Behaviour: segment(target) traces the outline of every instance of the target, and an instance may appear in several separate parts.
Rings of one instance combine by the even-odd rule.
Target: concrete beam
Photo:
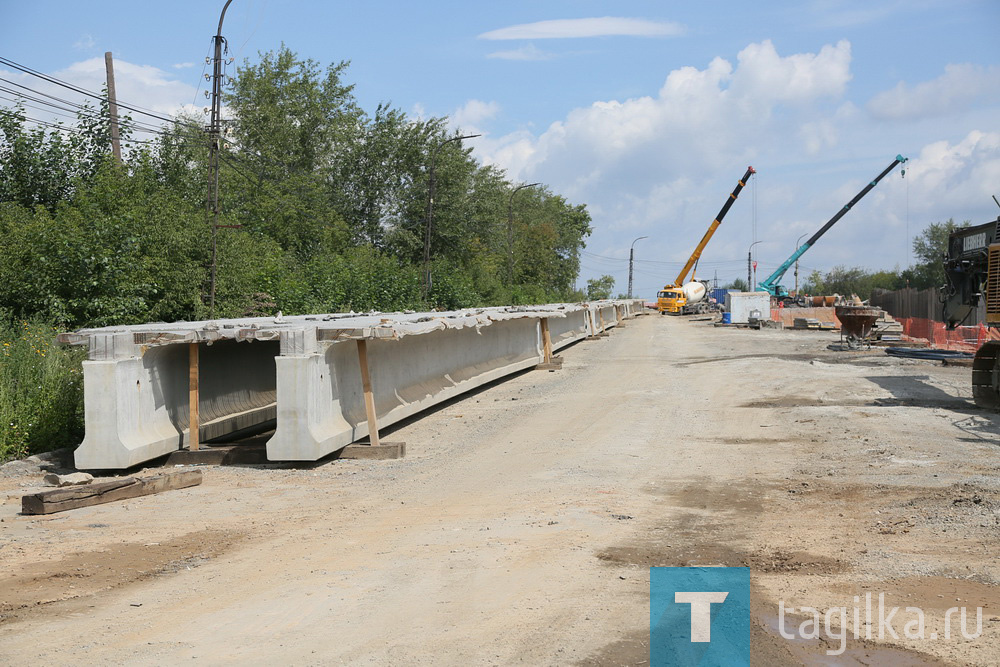
[[[198,440],[203,442],[274,423],[277,430],[266,446],[270,461],[314,461],[369,435],[369,414],[384,427],[473,388],[545,361],[546,353],[541,321],[546,319],[553,352],[584,338],[597,335],[641,311],[641,301],[606,302],[480,309],[442,313],[342,314],[145,325],[83,330],[59,336],[61,343],[88,345],[90,358],[84,362],[86,436],[75,454],[76,466],[83,469],[124,469],[183,448],[190,442],[192,348],[198,351]],[[364,341],[369,373],[371,406],[366,410],[358,341]]]

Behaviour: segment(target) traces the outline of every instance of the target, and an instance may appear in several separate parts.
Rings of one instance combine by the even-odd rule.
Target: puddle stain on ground
[[[24,619],[28,615],[52,608],[55,604],[97,594],[158,576],[167,575],[199,566],[229,550],[243,538],[242,534],[236,531],[202,530],[157,543],[124,543],[110,544],[101,549],[73,554],[61,560],[37,563],[19,568],[16,574],[0,575],[0,624]]]
[[[949,399],[904,398],[895,398],[889,397],[866,400],[862,399],[838,400],[827,400],[797,396],[787,396],[752,401],[741,404],[737,407],[755,409],[822,407],[876,408],[881,407],[917,407],[949,409],[965,412],[972,410],[981,410],[970,400],[961,398]]]
[[[851,571],[850,562],[804,551],[765,549],[745,550],[735,546],[731,534],[732,525],[741,521],[751,521],[763,513],[770,494],[781,488],[750,484],[712,485],[691,485],[663,494],[681,511],[665,525],[650,527],[639,540],[607,547],[594,553],[608,567],[672,567],[707,566],[749,567],[755,575],[792,574],[804,576],[833,575]],[[900,666],[949,664],[932,656],[904,648],[879,644],[848,634],[843,653],[832,657],[826,651],[837,650],[841,643],[840,637],[821,634],[819,638],[790,640],[780,635],[776,603],[756,584],[750,607],[755,617],[751,655],[745,656],[750,664],[786,665],[883,665]],[[643,628],[611,643],[576,664],[587,666],[602,665],[643,665],[649,663],[649,630]],[[938,502],[964,504],[966,498],[977,498],[965,488],[941,490],[931,494]],[[798,635],[795,631],[806,618],[790,614],[784,618],[786,635]],[[965,586],[957,596],[977,600],[989,597],[989,591],[977,589],[976,597]],[[855,498],[880,494],[880,489],[852,489],[850,495]],[[714,541],[711,536],[724,534],[723,528],[729,529],[727,542]],[[843,499],[844,488],[836,495]],[[917,489],[917,495],[930,489]],[[815,493],[827,489],[810,489]]]

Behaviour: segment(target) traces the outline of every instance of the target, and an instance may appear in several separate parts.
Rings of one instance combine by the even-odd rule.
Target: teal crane
[[[829,221],[804,243],[784,262],[769,276],[756,287],[757,291],[767,291],[770,295],[783,300],[788,299],[789,295],[786,289],[778,283],[789,268],[859,201],[899,164],[905,163],[908,159],[898,154],[894,161],[887,167],[872,181],[867,185],[848,203],[833,216]]]

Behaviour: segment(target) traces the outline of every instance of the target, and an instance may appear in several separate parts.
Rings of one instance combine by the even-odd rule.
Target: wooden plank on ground
[[[154,476],[138,478],[128,477],[82,486],[63,488],[22,496],[22,513],[31,515],[46,514],[133,498],[158,493],[162,491],[185,488],[202,484],[202,473],[199,469],[187,471],[174,471]]]

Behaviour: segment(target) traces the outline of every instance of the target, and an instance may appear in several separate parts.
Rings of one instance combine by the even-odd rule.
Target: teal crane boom
[[[905,163],[909,159],[897,154],[894,161],[886,168],[828,221],[769,276],[757,286],[757,291],[766,291],[772,296],[782,299],[788,298],[789,294],[785,288],[778,283],[789,268],[859,201],[899,164]]]

